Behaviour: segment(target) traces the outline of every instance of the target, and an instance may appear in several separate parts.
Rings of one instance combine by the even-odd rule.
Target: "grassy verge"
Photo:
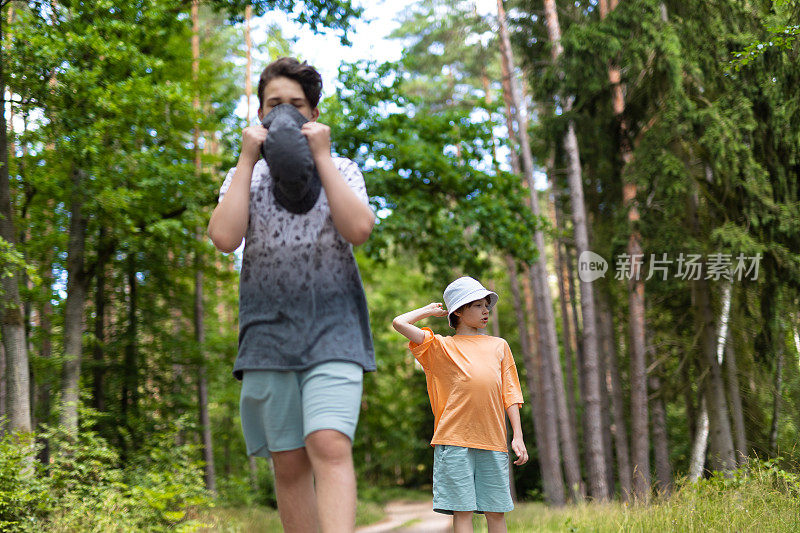
[[[671,497],[655,501],[649,505],[626,505],[621,503],[585,504],[558,509],[553,509],[537,503],[520,504],[507,518],[509,532],[678,532],[697,533],[720,532],[787,533],[800,531],[800,483],[795,475],[781,471],[768,465],[736,473],[732,478],[717,477],[692,485],[686,484]],[[476,531],[486,531],[484,519],[475,519]]]

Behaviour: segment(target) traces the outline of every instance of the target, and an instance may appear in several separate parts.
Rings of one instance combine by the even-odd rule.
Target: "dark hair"
[[[286,57],[282,57],[270,63],[262,72],[260,76],[258,87],[259,108],[263,109],[264,92],[268,83],[274,79],[280,77],[285,77],[293,80],[299,83],[312,109],[316,108],[320,99],[322,88],[322,80],[319,72],[305,61],[301,63],[294,58]]]
[[[461,306],[449,315],[449,323],[452,328],[457,329],[460,319],[461,318],[455,314],[458,312],[462,312],[466,308],[473,305],[476,301],[485,300],[489,305],[491,302],[490,298],[491,297],[487,296],[482,299],[475,300]]]

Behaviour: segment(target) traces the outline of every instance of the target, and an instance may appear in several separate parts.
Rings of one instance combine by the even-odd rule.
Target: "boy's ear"
[[[312,111],[312,121],[317,121],[320,115],[320,112],[317,106]]]
[[[263,121],[263,112],[262,108],[258,107],[260,108],[257,111],[257,115],[260,121]]]

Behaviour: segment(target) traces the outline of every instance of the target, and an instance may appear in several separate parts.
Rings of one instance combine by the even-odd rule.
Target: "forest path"
[[[396,500],[386,504],[385,509],[387,516],[383,521],[369,526],[358,528],[355,533],[383,533],[392,532],[415,533],[446,533],[452,530],[452,519],[449,515],[433,512],[431,501],[418,501]]]

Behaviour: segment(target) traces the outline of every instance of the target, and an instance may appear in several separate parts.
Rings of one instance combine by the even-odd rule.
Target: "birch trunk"
[[[703,469],[705,462],[709,424],[705,394],[701,390],[700,397],[700,404],[698,412],[698,419],[696,424],[695,435],[691,448],[688,478],[690,482],[694,483],[700,479],[703,473]]]
[[[695,281],[696,303],[701,322],[703,339],[702,356],[703,368],[707,375],[707,385],[705,389],[706,406],[709,426],[710,446],[710,459],[712,466],[715,470],[728,471],[733,470],[737,464],[734,452],[729,413],[725,396],[725,390],[717,352],[719,340],[715,330],[714,316],[710,300],[710,291],[706,280]]]

